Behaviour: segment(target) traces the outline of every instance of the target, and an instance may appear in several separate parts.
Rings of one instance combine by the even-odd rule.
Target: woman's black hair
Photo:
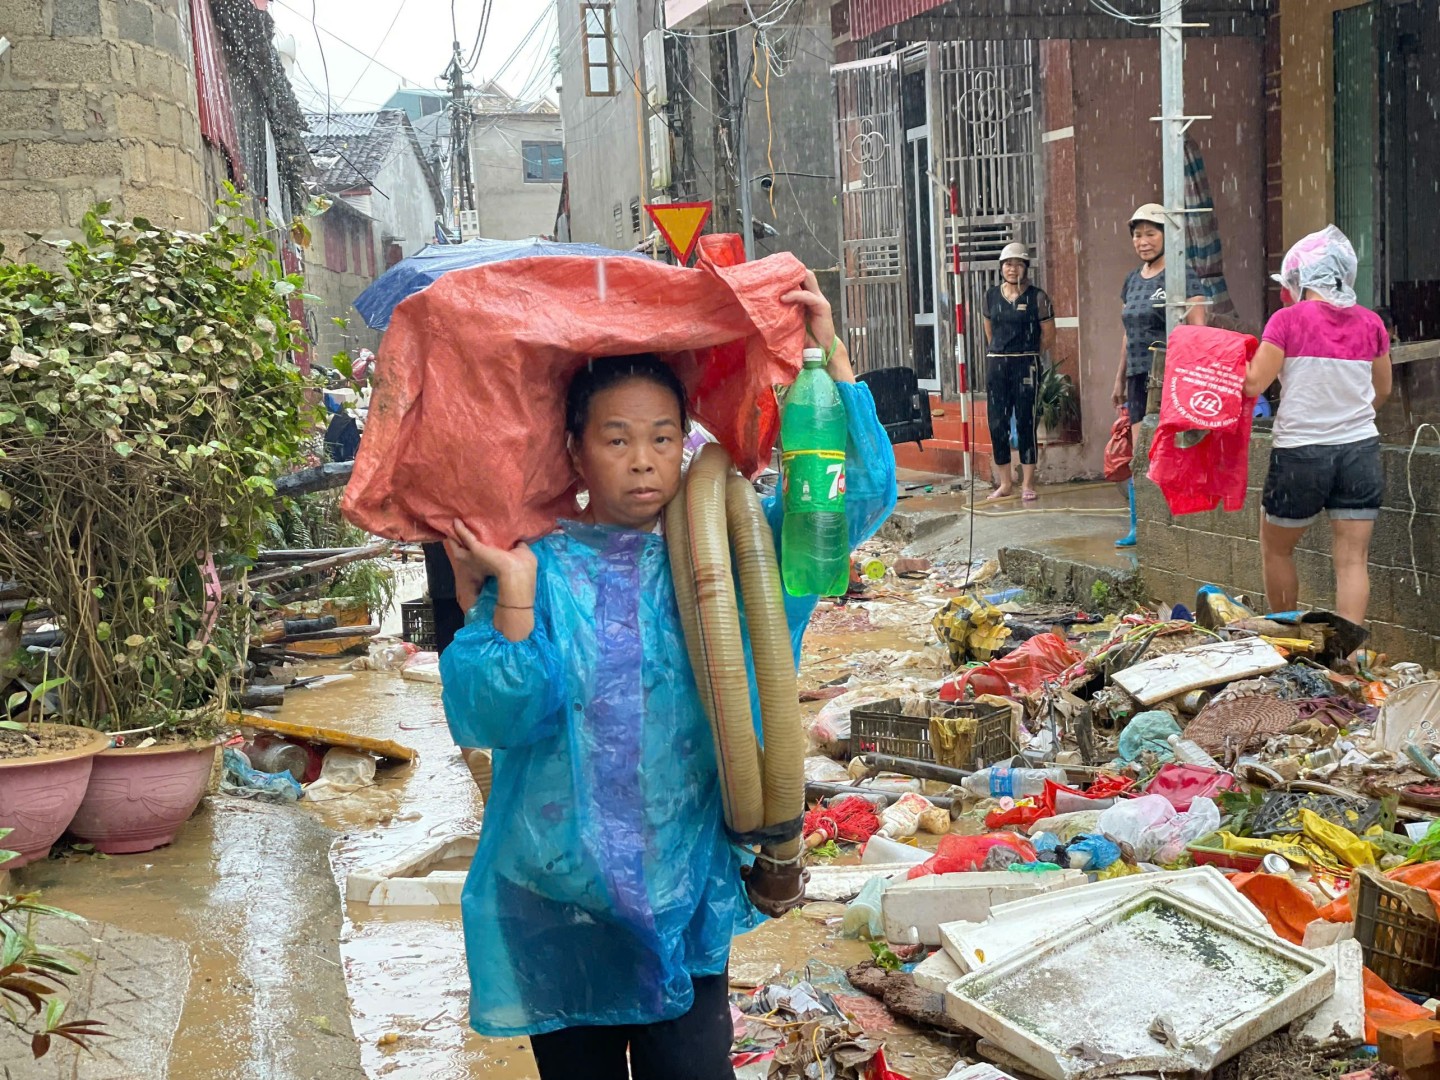
[[[687,427],[686,393],[680,379],[669,366],[653,353],[595,358],[575,374],[568,388],[566,402],[566,432],[577,439],[582,438],[588,422],[591,402],[597,394],[633,380],[645,381],[669,391],[675,398],[679,412],[682,431]]]

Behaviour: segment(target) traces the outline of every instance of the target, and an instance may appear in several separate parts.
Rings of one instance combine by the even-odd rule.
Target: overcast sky
[[[285,36],[293,37],[298,70],[293,77],[297,96],[305,110],[326,111],[326,67],[331,111],[366,111],[381,107],[401,84],[430,88],[443,85],[442,75],[449,63],[454,37],[451,18],[452,0],[270,0],[270,10],[276,22],[282,51]],[[551,60],[557,37],[553,0],[492,0],[489,26],[476,68],[466,81],[477,86],[495,77],[510,93],[528,97],[555,96]],[[462,52],[467,60],[475,43],[483,5],[482,0],[453,0]]]

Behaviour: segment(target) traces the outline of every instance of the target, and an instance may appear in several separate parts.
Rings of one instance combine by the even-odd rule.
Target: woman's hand
[[[508,550],[482,544],[462,520],[456,518],[452,524],[452,536],[445,540],[445,547],[455,573],[458,601],[465,612],[471,608],[486,580],[492,577],[497,580],[498,590],[496,625],[508,637],[518,641],[528,636],[533,626],[533,612],[536,590],[537,562],[534,552],[523,542]]]
[[[1126,406],[1128,396],[1124,383],[1117,380],[1112,392],[1112,402],[1117,408]]]
[[[782,302],[795,304],[804,308],[807,326],[807,336],[820,348],[829,351],[837,336],[831,305],[821,291],[813,271],[807,269],[805,280],[802,287],[783,296]]]
[[[791,303],[801,306],[805,312],[808,340],[826,352],[829,358],[829,373],[836,382],[856,382],[854,373],[849,361],[848,351],[837,333],[831,305],[821,291],[813,271],[807,269],[805,281],[801,289],[788,293],[781,298],[783,303]]]

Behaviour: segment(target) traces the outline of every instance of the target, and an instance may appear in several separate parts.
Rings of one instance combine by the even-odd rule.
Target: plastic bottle
[[[787,592],[797,596],[841,596],[849,589],[850,549],[845,512],[845,453],[847,433],[846,413],[837,389],[826,368],[824,350],[806,349],[803,355],[804,367],[787,394],[781,420],[783,514],[780,569]]]
[[[972,774],[962,780],[962,787],[973,795],[982,798],[996,798],[1009,797],[1018,799],[1043,794],[1046,779],[1062,785],[1067,782],[1065,769],[1016,769],[996,766]]]
[[[882,897],[888,882],[884,876],[876,875],[868,880],[858,895],[847,905],[843,918],[843,935],[849,938],[867,938],[874,940],[883,940]]]
[[[1187,764],[1200,766],[1222,772],[1226,770],[1212,756],[1195,742],[1184,738],[1180,735],[1174,734],[1168,736],[1167,741],[1174,752],[1177,761]]]

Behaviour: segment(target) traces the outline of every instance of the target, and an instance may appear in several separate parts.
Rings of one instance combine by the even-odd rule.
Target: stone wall
[[[1440,665],[1440,451],[1431,440],[1411,454],[1409,442],[1383,445],[1386,494],[1371,549],[1371,597],[1369,613],[1373,645],[1395,660],[1410,660],[1430,667]],[[1264,594],[1259,536],[1261,495],[1271,450],[1270,432],[1258,429],[1251,444],[1247,501],[1241,512],[1231,514],[1218,510],[1198,515],[1172,516],[1158,487],[1141,477],[1136,482],[1139,523],[1139,558],[1146,591],[1153,599],[1191,604],[1200,584],[1214,584],[1249,595],[1259,605]],[[1303,607],[1326,608],[1334,603],[1334,585],[1328,521],[1323,517],[1309,529],[1295,555]],[[1137,463],[1144,462],[1154,430],[1153,422],[1138,430]],[[1417,508],[1413,522],[1414,557],[1411,553],[1411,489]]]
[[[187,5],[173,0],[0,0],[0,28],[13,45],[0,60],[0,237],[10,258],[35,257],[37,245],[26,233],[35,231],[47,237],[76,236],[75,227],[86,210],[97,201],[113,201],[115,215],[147,217],[159,226],[198,228],[208,220]]]
[[[378,269],[374,222],[337,198],[330,210],[316,220],[313,240],[307,251],[304,270],[308,292],[320,297],[321,303],[308,303],[306,307],[307,328],[314,343],[314,360],[329,367],[335,352],[346,351],[353,358],[360,348],[378,349],[380,333],[370,329],[350,305],[373,281]],[[348,325],[341,327],[333,323],[335,318],[348,319]]]

